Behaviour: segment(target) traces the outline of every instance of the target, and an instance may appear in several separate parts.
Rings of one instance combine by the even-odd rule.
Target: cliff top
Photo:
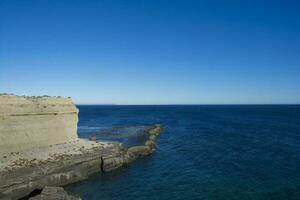
[[[55,96],[44,95],[40,96],[33,96],[21,95],[17,95],[10,93],[0,93],[0,98],[4,97],[7,98],[24,98],[30,100],[34,100],[49,99],[47,98],[54,99],[71,99],[71,97]]]
[[[67,98],[59,96],[20,96],[11,94],[1,93],[0,96],[0,115],[18,114],[37,113],[48,113],[69,112],[78,112],[71,98]]]

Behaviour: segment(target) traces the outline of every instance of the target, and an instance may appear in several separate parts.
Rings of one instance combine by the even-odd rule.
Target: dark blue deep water
[[[67,191],[85,199],[124,200],[150,200],[159,199],[163,200],[190,199],[221,199],[240,200],[261,199],[265,200],[274,199],[300,199],[300,106],[295,105],[261,106],[236,106],[78,106],[80,110],[79,133],[80,137],[88,137],[93,133],[118,127],[139,127],[158,123],[162,124],[164,130],[157,140],[158,148],[151,156],[143,158],[115,172],[94,175],[85,181],[67,186]],[[102,139],[109,139],[109,135],[105,134]]]

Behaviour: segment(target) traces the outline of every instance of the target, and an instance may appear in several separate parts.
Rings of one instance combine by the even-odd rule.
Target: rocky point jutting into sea
[[[148,139],[144,145],[134,146],[127,148],[123,147],[121,143],[97,141],[82,139],[78,138],[77,133],[78,110],[70,98],[41,96],[42,97],[32,97],[9,95],[0,95],[0,199],[28,199],[35,194],[41,194],[32,198],[39,199],[46,199],[51,195],[51,191],[59,191],[64,198],[68,199],[66,193],[52,186],[62,186],[82,180],[97,172],[106,172],[111,171],[131,162],[139,157],[151,154],[155,149],[155,140],[161,131],[160,125],[153,125],[147,129]]]

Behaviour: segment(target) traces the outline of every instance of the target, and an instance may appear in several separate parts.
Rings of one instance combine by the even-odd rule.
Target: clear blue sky
[[[79,104],[111,103],[122,104],[219,104],[252,103],[300,103],[300,1],[253,0],[225,1],[147,0],[126,1],[52,0],[0,0],[0,92],[31,95],[55,95],[70,96]]]

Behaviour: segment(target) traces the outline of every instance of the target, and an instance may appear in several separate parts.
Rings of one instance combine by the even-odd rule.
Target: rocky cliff
[[[77,139],[77,133],[78,111],[70,98],[54,97],[27,97],[11,95],[0,95],[0,154],[32,148],[32,147],[47,146],[54,144],[70,141]]]
[[[0,95],[0,199],[11,200],[16,200],[23,197],[28,199],[47,186],[62,186],[86,179],[91,175],[97,172],[106,172],[111,171],[129,163],[140,157],[151,154],[156,148],[155,141],[161,130],[160,125],[153,125],[147,129],[148,139],[143,145],[124,148],[121,143],[97,141],[90,141],[78,138],[77,133],[78,111],[70,99],[57,97],[23,97],[11,95]],[[35,198],[37,199],[47,199],[52,190],[48,188]],[[59,196],[67,196],[64,193]]]
[[[153,125],[148,130],[148,139],[144,145],[131,147],[127,149],[123,148],[121,144],[117,143],[94,141],[89,141],[81,139],[74,141],[61,144],[53,145],[46,147],[41,147],[15,153],[11,153],[0,158],[0,199],[16,200],[22,197],[31,196],[30,194],[41,190],[46,186],[62,186],[86,179],[91,175],[97,172],[109,172],[130,163],[139,157],[151,154],[156,148],[155,141],[161,130],[160,125]]]

